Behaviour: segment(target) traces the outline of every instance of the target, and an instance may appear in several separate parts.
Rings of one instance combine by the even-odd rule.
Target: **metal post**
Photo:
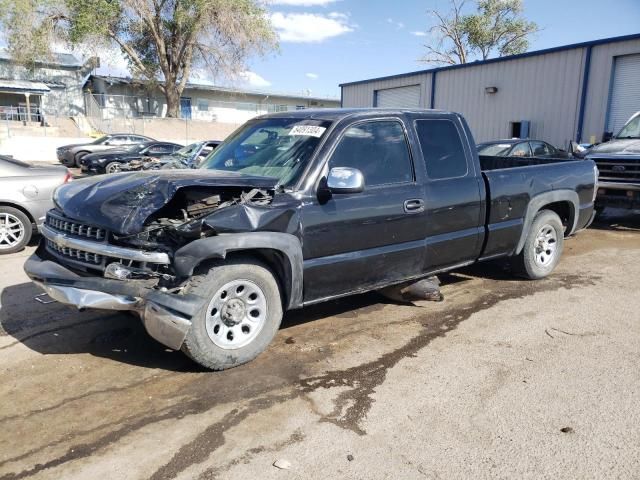
[[[24,93],[26,100],[27,118],[27,122],[30,123],[31,123],[31,119],[30,102],[30,95],[29,91]]]

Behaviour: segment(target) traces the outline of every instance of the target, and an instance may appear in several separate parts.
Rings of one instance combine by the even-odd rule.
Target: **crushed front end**
[[[25,263],[25,271],[53,300],[82,309],[129,310],[139,314],[148,333],[156,340],[172,349],[180,349],[191,325],[191,319],[201,306],[204,299],[188,293],[190,273],[176,271],[175,265],[180,249],[195,240],[235,231],[247,231],[261,226],[259,218],[271,219],[254,209],[269,211],[273,191],[249,186],[223,186],[205,185],[201,182],[168,190],[162,202],[156,202],[153,208],[149,207],[150,199],[143,195],[131,196],[132,188],[119,188],[121,198],[130,199],[125,208],[121,208],[122,220],[117,222],[118,211],[104,212],[109,206],[113,207],[116,192],[107,199],[102,198],[100,204],[91,205],[91,196],[85,190],[98,188],[93,181],[80,191],[75,183],[76,197],[85,199],[86,205],[82,220],[77,219],[80,206],[69,202],[74,215],[68,215],[60,204],[48,213],[42,229],[42,241],[36,252]],[[103,218],[101,222],[86,222],[85,218]],[[220,217],[220,227],[215,227],[214,214]],[[139,218],[138,226],[131,223],[131,218]],[[102,209],[97,214],[91,208]]]

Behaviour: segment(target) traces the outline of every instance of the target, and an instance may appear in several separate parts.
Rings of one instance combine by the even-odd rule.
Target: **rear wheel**
[[[514,266],[517,273],[529,279],[540,279],[549,275],[556,267],[562,254],[564,242],[564,228],[559,217],[555,212],[548,210],[542,210],[535,217],[530,229],[522,251],[514,260]]]
[[[278,283],[270,270],[262,263],[250,258],[242,258],[204,266],[193,276],[187,291],[206,299],[202,307],[192,319],[192,326],[182,346],[182,351],[200,365],[213,370],[221,370],[231,368],[252,360],[265,350],[277,332],[283,315],[281,294]]]
[[[27,245],[31,238],[32,234],[32,224],[30,219],[21,211],[12,207],[0,206],[0,254],[7,254],[16,252],[21,250]]]

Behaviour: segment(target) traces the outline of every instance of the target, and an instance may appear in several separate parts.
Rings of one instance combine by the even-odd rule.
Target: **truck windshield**
[[[230,171],[253,175],[278,178],[278,184],[286,187],[292,185],[304,169],[331,122],[321,120],[290,118],[266,118],[250,121],[210,154],[199,168]]]
[[[635,139],[640,138],[640,114],[630,120],[622,129],[619,133],[616,138],[621,139]]]

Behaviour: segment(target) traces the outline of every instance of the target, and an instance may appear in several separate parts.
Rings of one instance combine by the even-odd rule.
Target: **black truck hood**
[[[640,155],[640,139],[614,139],[608,142],[603,143],[594,147],[589,150],[588,155],[595,155],[599,156],[603,154],[608,155]]]
[[[56,205],[66,216],[84,223],[105,228],[119,234],[130,235],[141,232],[147,219],[171,200],[178,190],[187,187],[225,187],[273,189],[277,183],[277,179],[273,178],[246,175],[229,172],[206,170],[174,170],[115,174],[94,177],[74,181],[59,188],[54,197]]]

